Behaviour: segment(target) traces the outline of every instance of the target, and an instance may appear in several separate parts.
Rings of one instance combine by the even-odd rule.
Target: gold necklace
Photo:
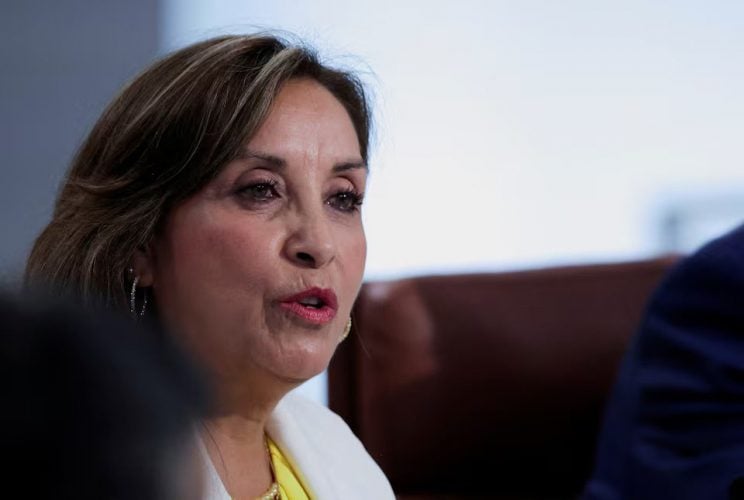
[[[280,500],[280,493],[279,486],[277,482],[273,482],[271,486],[268,491],[261,496],[257,500]]]
[[[267,491],[257,498],[257,500],[281,500],[280,490],[279,485],[276,479],[276,475],[270,450],[268,444],[268,438],[266,434],[264,434],[264,443],[269,461],[272,483]],[[215,447],[220,458],[223,470],[227,473],[227,468],[219,446],[205,422],[200,422]],[[229,477],[225,479],[229,482]]]
[[[270,450],[268,443],[268,438],[265,434],[265,438],[264,442],[266,451],[268,456],[270,468],[272,479],[272,483],[267,491],[261,496],[256,500],[281,500],[280,491],[279,485],[276,478],[276,474],[274,468],[272,456]]]

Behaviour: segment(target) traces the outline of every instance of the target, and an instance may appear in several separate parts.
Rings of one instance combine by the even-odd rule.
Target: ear
[[[145,246],[138,247],[133,256],[132,268],[134,276],[139,277],[139,281],[138,286],[145,287],[149,287],[153,286],[154,282],[155,254],[153,244],[151,242]]]

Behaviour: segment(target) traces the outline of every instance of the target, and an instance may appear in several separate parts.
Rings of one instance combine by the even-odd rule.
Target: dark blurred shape
[[[737,477],[731,484],[729,488],[729,500],[744,500],[744,477]]]
[[[133,322],[40,300],[22,302],[5,297],[0,299],[0,392],[2,399],[0,434],[4,491],[17,492],[19,498],[125,499],[197,499],[201,497],[201,480],[195,437],[195,420],[206,412],[205,389],[198,374],[166,336],[136,326]]]
[[[744,225],[732,232],[710,243],[675,267],[653,296],[633,344],[626,357],[607,410],[598,449],[595,473],[588,485],[584,498],[603,500],[625,499],[724,500],[728,498],[742,498],[744,469]]]
[[[507,273],[427,277],[365,284],[355,308],[355,329],[333,359],[329,373],[330,407],[344,417],[386,473],[400,499],[488,498],[493,499],[574,499],[590,474],[601,413],[627,343],[637,326],[648,296],[675,259],[671,257],[630,263],[580,266]]]

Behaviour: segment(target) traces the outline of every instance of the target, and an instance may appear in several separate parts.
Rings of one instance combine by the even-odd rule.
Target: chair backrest
[[[676,258],[665,257],[637,262],[566,267],[506,273],[436,276],[364,284],[355,308],[353,333],[340,347],[329,369],[329,400],[331,408],[344,417],[390,479],[400,498],[440,498],[464,496],[490,498],[573,498],[590,474],[601,413],[623,353],[638,323],[650,293]]]

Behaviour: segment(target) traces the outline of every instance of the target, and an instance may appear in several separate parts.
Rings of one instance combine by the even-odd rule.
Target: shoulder
[[[657,291],[649,304],[628,360],[630,367],[624,381],[637,387],[638,411],[644,422],[664,423],[662,430],[686,428],[685,440],[694,437],[693,429],[708,427],[713,420],[698,418],[704,414],[726,415],[736,407],[727,403],[740,400],[744,393],[741,382],[744,372],[741,361],[744,350],[744,231],[743,226],[712,241],[678,264],[670,273]],[[669,439],[676,439],[682,435],[668,432]],[[721,434],[725,426],[718,425]]]
[[[656,309],[663,311],[670,309],[681,310],[702,310],[706,312],[723,313],[723,309],[730,308],[732,313],[740,311],[740,305],[744,299],[744,225],[705,245],[693,254],[679,262],[665,278],[651,301],[651,313]]]
[[[310,487],[318,498],[373,498],[377,499],[394,498],[392,490],[386,477],[359,440],[341,418],[325,406],[295,393],[290,393],[278,404],[266,429]]]
[[[684,368],[686,372],[699,374],[708,373],[710,369],[738,365],[738,360],[744,350],[744,310],[741,306],[744,302],[744,225],[710,242],[688,257],[682,260],[670,271],[652,297],[648,305],[635,342],[635,352],[630,355],[647,366],[668,367],[685,359]]]
[[[711,241],[703,246],[687,258],[681,260],[669,276],[686,276],[699,270],[712,271],[729,276],[735,276],[744,275],[744,224],[730,232]]]
[[[678,263],[665,278],[650,302],[630,350],[627,354],[607,408],[598,447],[595,471],[583,498],[724,498],[729,484],[740,475],[744,451],[736,447],[742,436],[739,402],[744,396],[744,368],[741,362],[744,348],[744,226],[712,241]],[[670,470],[681,480],[669,483]],[[708,466],[699,467],[702,459]]]

